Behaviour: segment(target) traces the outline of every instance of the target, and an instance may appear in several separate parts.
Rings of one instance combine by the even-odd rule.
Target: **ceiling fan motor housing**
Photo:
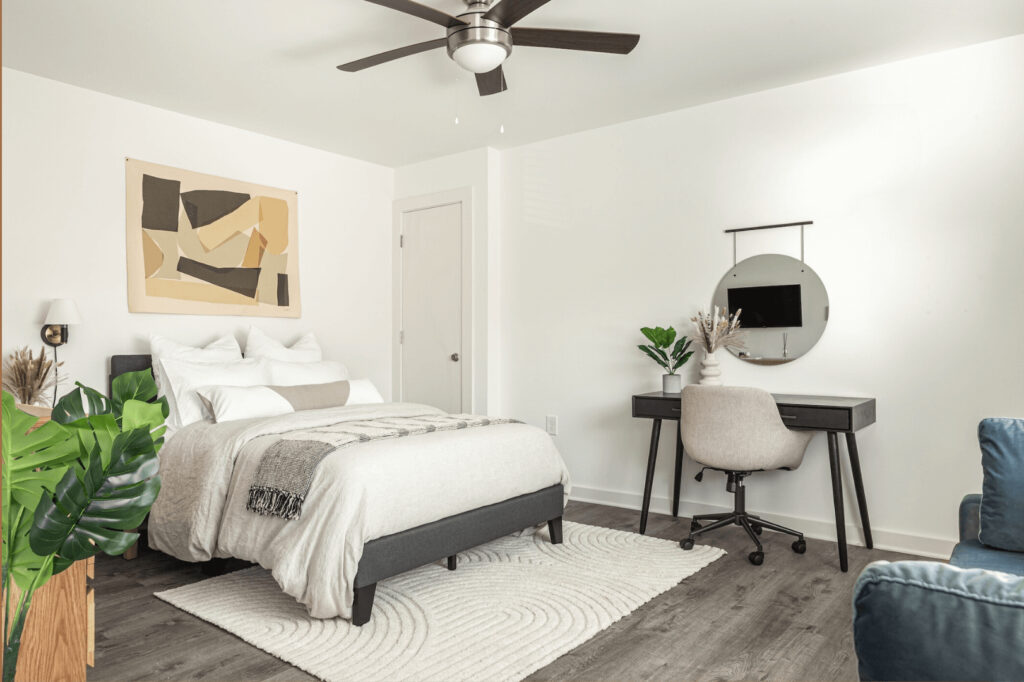
[[[478,44],[499,46],[504,49],[506,57],[511,54],[513,44],[511,35],[509,30],[498,22],[483,18],[484,13],[489,9],[489,2],[468,2],[468,11],[457,16],[465,24],[449,26],[447,30],[447,51],[450,58],[455,59],[455,52],[464,46]]]

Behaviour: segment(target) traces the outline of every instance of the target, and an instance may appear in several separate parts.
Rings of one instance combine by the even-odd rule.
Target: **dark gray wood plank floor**
[[[857,680],[850,624],[852,587],[861,569],[871,561],[910,559],[908,555],[850,547],[850,572],[839,572],[835,543],[809,540],[806,555],[793,554],[788,538],[768,532],[762,537],[767,555],[763,566],[753,567],[746,558],[752,548],[741,529],[732,526],[706,536],[701,542],[724,548],[728,554],[533,675],[535,680],[666,680],[689,679]],[[143,551],[136,561],[99,556],[96,565],[96,666],[88,672],[89,680],[312,680],[310,676],[224,631],[156,599],[152,593],[205,579],[199,568],[152,551]],[[568,520],[624,530],[636,530],[639,512],[572,501],[565,515]],[[686,535],[690,520],[652,514],[647,534],[677,540]]]

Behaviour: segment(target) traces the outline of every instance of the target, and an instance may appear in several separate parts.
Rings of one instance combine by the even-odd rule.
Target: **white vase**
[[[723,383],[720,378],[721,374],[719,363],[714,352],[706,353],[702,363],[700,385],[710,385],[719,386]]]
[[[663,374],[663,393],[672,394],[676,394],[681,393],[682,388],[681,375],[677,374]]]

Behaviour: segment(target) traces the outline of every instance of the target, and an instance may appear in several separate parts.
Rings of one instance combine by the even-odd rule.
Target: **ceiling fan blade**
[[[499,0],[498,4],[493,7],[484,14],[483,18],[497,22],[506,27],[510,27],[543,5],[547,4],[550,0]]]
[[[411,0],[366,0],[369,2],[386,7],[418,17],[442,26],[447,27],[459,25],[467,25],[464,21],[439,10],[418,3]]]
[[[541,47],[621,54],[629,54],[638,44],[640,36],[635,34],[613,33],[572,30],[533,28],[512,28],[511,33],[515,46]]]
[[[499,66],[490,72],[480,74],[476,74],[476,78],[480,96],[486,96],[496,94],[504,91],[508,89],[502,66]]]
[[[447,39],[443,38],[406,46],[337,66],[340,71],[355,72],[404,57],[409,56],[447,45]]]

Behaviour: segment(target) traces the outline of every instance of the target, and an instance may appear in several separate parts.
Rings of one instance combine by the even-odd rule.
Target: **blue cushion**
[[[898,563],[876,562],[867,567],[857,581],[854,596],[854,636],[861,680],[1024,680],[1024,648],[1020,645],[1024,626],[1024,578],[979,570],[964,570],[936,562],[907,561]]]
[[[971,540],[977,540],[980,526],[980,516],[981,494],[968,494],[962,499],[959,510],[959,523],[960,541]]]
[[[978,429],[984,475],[980,519],[979,539],[986,545],[1006,550],[1024,552],[1024,419],[991,418],[981,421]]]
[[[967,540],[959,543],[955,548],[948,563],[963,569],[983,569],[1008,573],[1024,577],[1024,553],[1001,550],[986,546],[977,540]]]

